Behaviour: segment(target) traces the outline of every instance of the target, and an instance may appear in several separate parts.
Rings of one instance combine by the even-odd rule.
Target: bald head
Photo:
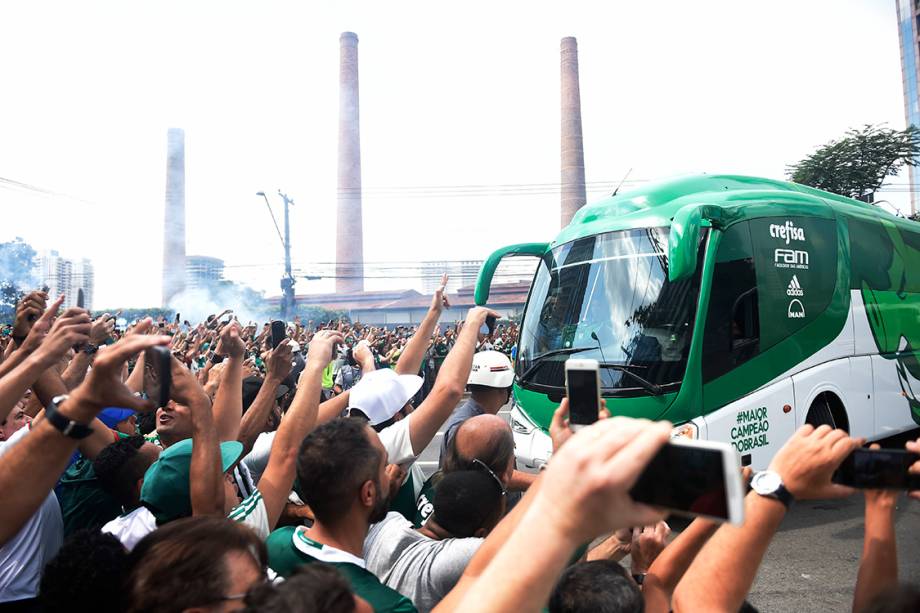
[[[478,459],[487,465],[498,475],[503,478],[513,470],[514,446],[512,432],[509,425],[501,418],[495,415],[485,414],[467,419],[458,428],[449,445],[449,452],[444,464],[445,472],[468,469],[473,459]]]

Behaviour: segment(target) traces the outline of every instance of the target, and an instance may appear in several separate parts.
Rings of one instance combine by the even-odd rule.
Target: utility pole
[[[282,236],[266,194],[262,191],[255,193],[264,199],[285,251],[285,273],[280,284],[282,290],[281,311],[281,318],[286,321],[294,311],[295,305],[294,288],[295,280],[292,274],[290,246],[289,207],[295,202],[279,189],[278,193],[284,201],[284,235]]]
[[[283,199],[284,205],[284,236],[285,258],[285,276],[281,281],[281,287],[283,295],[282,304],[282,319],[287,320],[292,316],[295,308],[295,299],[294,288],[295,280],[292,274],[290,246],[289,209],[295,202],[279,189],[278,194]]]

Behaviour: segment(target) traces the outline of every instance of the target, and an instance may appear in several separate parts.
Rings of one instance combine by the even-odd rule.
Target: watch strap
[[[78,423],[61,414],[58,409],[59,404],[68,398],[65,396],[59,396],[54,398],[51,402],[45,409],[45,418],[51,425],[65,436],[78,440],[88,437],[94,430],[88,425]]]

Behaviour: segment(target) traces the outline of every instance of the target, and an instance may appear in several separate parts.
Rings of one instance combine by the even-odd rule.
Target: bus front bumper
[[[538,427],[515,403],[510,413],[510,424],[512,429],[515,447],[515,451],[518,467],[537,469],[547,463],[552,453],[552,442],[548,434]]]

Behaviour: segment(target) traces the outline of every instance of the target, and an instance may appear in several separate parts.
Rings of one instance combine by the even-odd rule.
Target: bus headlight
[[[516,406],[515,409],[510,416],[510,425],[513,431],[513,432],[524,435],[529,435],[536,427]]]
[[[698,439],[699,435],[698,427],[692,422],[687,422],[674,427],[671,432],[671,439],[688,439],[693,440]]]

